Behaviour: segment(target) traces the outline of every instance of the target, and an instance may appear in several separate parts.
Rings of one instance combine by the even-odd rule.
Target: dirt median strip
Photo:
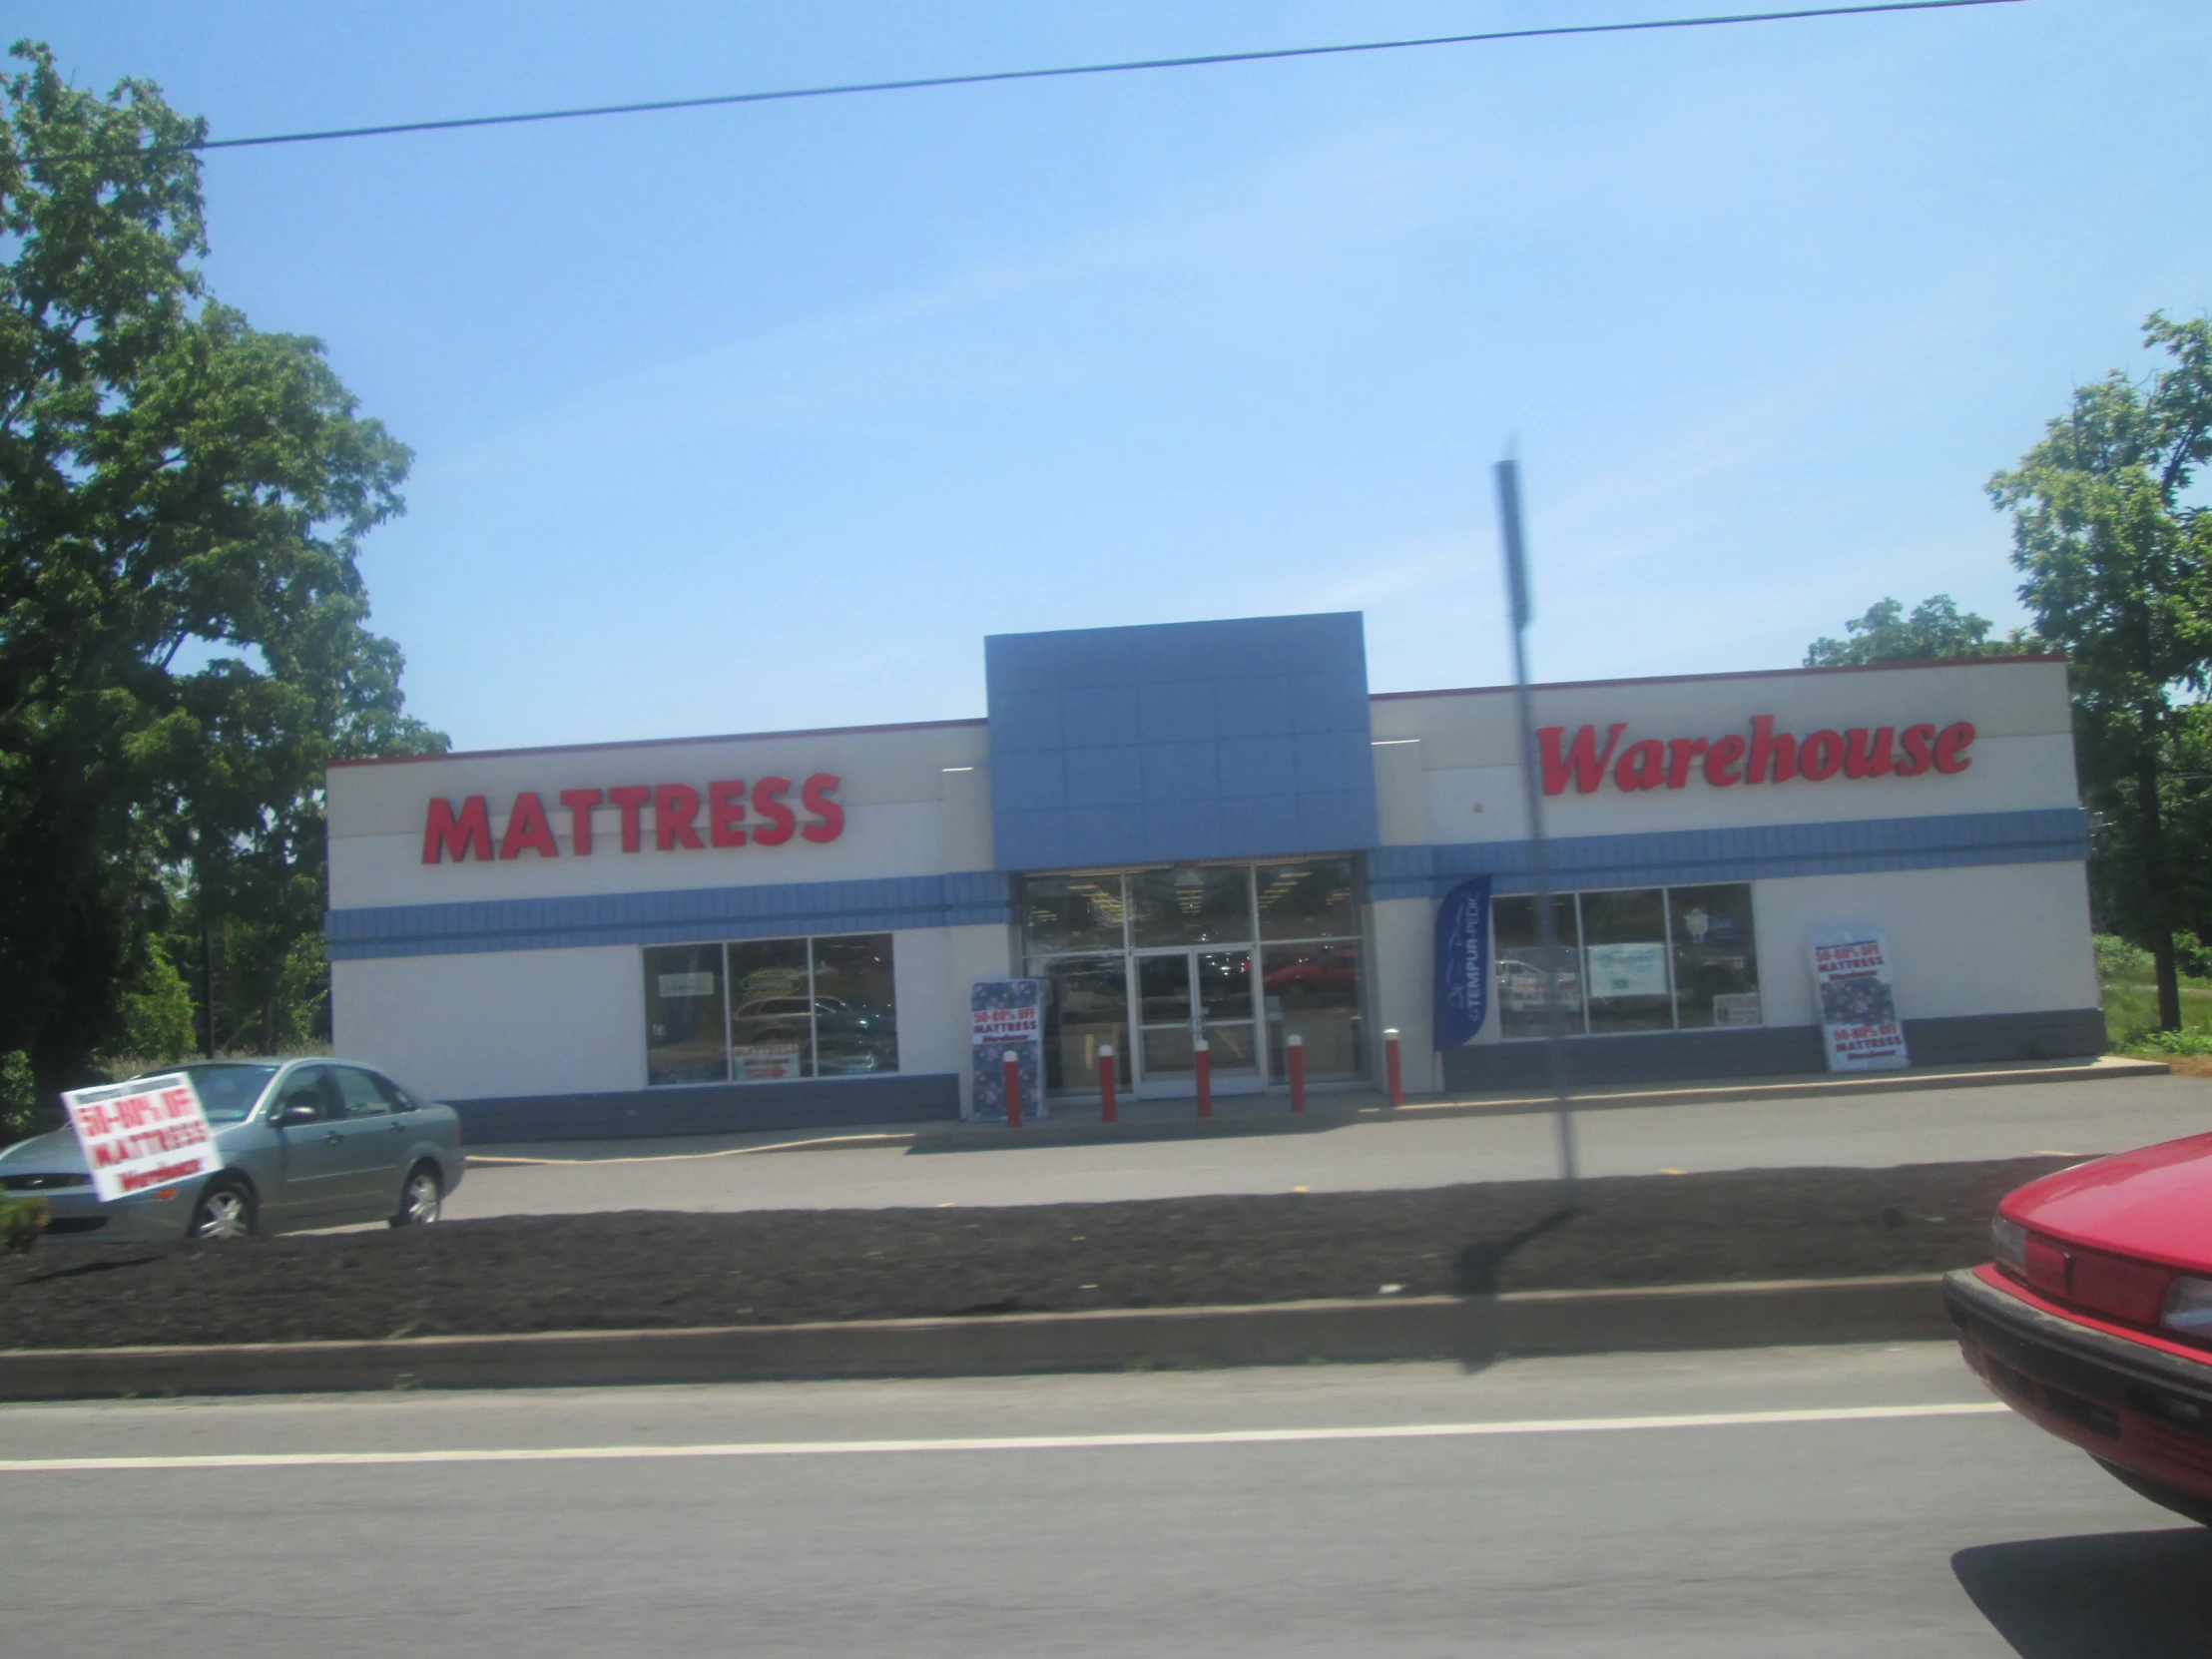
[[[1506,1355],[1547,1355],[1939,1339],[1949,1333],[1937,1275],[1906,1275],[1856,1279],[1144,1310],[940,1320],[870,1321],[694,1330],[570,1332],[343,1343],[0,1351],[0,1399],[20,1400],[186,1394],[798,1381],[881,1377],[952,1377],[1441,1359],[1476,1366]]]
[[[0,1262],[0,1351],[331,1342],[770,1327],[942,1319],[983,1325],[1015,1316],[1153,1312],[1318,1302],[1398,1304],[1531,1293],[1939,1273],[1988,1259],[1987,1218],[2002,1193],[2067,1161],[2036,1158],[1887,1169],[1780,1169],[1589,1179],[1570,1215],[1554,1182],[1475,1183],[1383,1192],[1282,1193],[997,1207],[710,1213],[638,1211],[490,1218],[426,1228],[136,1247],[47,1242],[26,1257]]]

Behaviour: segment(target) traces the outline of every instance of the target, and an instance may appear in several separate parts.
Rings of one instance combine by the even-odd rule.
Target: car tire
[[[218,1175],[207,1183],[194,1205],[186,1236],[195,1240],[225,1240],[253,1236],[258,1226],[258,1202],[250,1185],[238,1176]]]
[[[388,1226],[397,1229],[427,1226],[436,1223],[442,1215],[443,1181],[436,1166],[424,1159],[410,1169],[402,1186],[398,1210],[388,1219]]]
[[[2095,1458],[2097,1462],[2109,1473],[2143,1497],[2201,1525],[2212,1526],[2212,1502],[2101,1458]]]

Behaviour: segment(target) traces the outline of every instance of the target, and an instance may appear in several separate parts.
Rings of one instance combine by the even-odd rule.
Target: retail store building
[[[327,784],[335,1046],[459,1106],[476,1141],[818,1126],[957,1117],[968,1094],[970,985],[1032,975],[1048,982],[1045,1059],[1055,1113],[1095,1101],[1102,1044],[1141,1098],[1192,1094],[1194,1040],[1208,1040],[1216,1092],[1281,1090],[1287,1035],[1301,1036],[1313,1085],[1374,1086],[1383,1028],[1401,1031],[1409,1090],[1527,1088],[1543,1075],[1530,851],[1511,689],[1370,694],[1361,617],[1335,614],[994,637],[986,641],[987,719],[427,757],[334,765]],[[1882,929],[1915,1064],[2087,1055],[2102,1050],[2064,663],[2022,658],[1538,687],[1547,833],[1575,1077],[1581,1084],[1813,1071],[1824,1064],[1806,938],[1838,924]],[[1474,874],[1491,875],[1488,1012],[1473,1039],[1438,1052],[1432,1044],[1439,899]]]

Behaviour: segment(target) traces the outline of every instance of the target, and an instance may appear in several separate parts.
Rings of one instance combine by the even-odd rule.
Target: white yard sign
[[[220,1168],[222,1161],[190,1075],[179,1073],[65,1093],[64,1098],[72,1126],[85,1156],[98,1198],[104,1203],[197,1177]]]
[[[1831,1072],[1901,1069],[1909,1063],[1906,1039],[1897,1010],[1885,937],[1871,927],[1816,930],[1808,939],[1809,951]]]

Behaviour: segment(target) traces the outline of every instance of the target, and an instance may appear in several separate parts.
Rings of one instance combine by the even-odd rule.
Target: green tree
[[[1987,640],[1992,622],[1974,613],[1961,613],[1949,595],[1936,595],[1917,605],[1908,616],[1900,602],[1888,597],[1873,605],[1863,617],[1846,622],[1847,639],[1821,638],[1811,643],[1804,662],[1807,667],[1854,666],[1880,662],[1919,661],[2028,654],[2040,651],[2043,643],[2024,630],[2014,630],[2000,642]]]
[[[90,1075],[94,1052],[126,1037],[131,989],[160,979],[148,956],[176,889],[189,888],[203,914],[311,931],[322,907],[320,771],[328,758],[442,747],[443,740],[403,714],[398,649],[370,632],[356,549],[371,527],[398,512],[409,452],[358,410],[313,338],[260,332],[206,290],[204,209],[194,142],[204,127],[170,109],[150,82],[125,80],[104,98],[68,86],[44,45],[17,42],[18,71],[0,79],[0,1052],[25,1051],[42,1100]]]
[[[2110,824],[2107,855],[2100,859],[2099,890],[2120,929],[2151,948],[2162,1027],[2176,1030],[2181,1022],[2173,929],[2204,874],[2176,863],[2175,808],[2202,819],[2185,785],[2207,743],[2200,705],[2212,659],[2212,516],[2188,499],[2197,468],[2212,454],[2212,317],[2179,322],[2155,312],[2144,325],[2146,347],[2162,350],[2168,360],[2138,381],[2119,370],[2075,391],[2070,410],[2048,423],[2042,441],[1987,486],[1994,505],[2012,514],[2015,564],[2025,578],[2019,591],[2043,638],[2068,655],[2084,788]],[[2183,825],[2184,838],[2203,844],[2202,823]]]

